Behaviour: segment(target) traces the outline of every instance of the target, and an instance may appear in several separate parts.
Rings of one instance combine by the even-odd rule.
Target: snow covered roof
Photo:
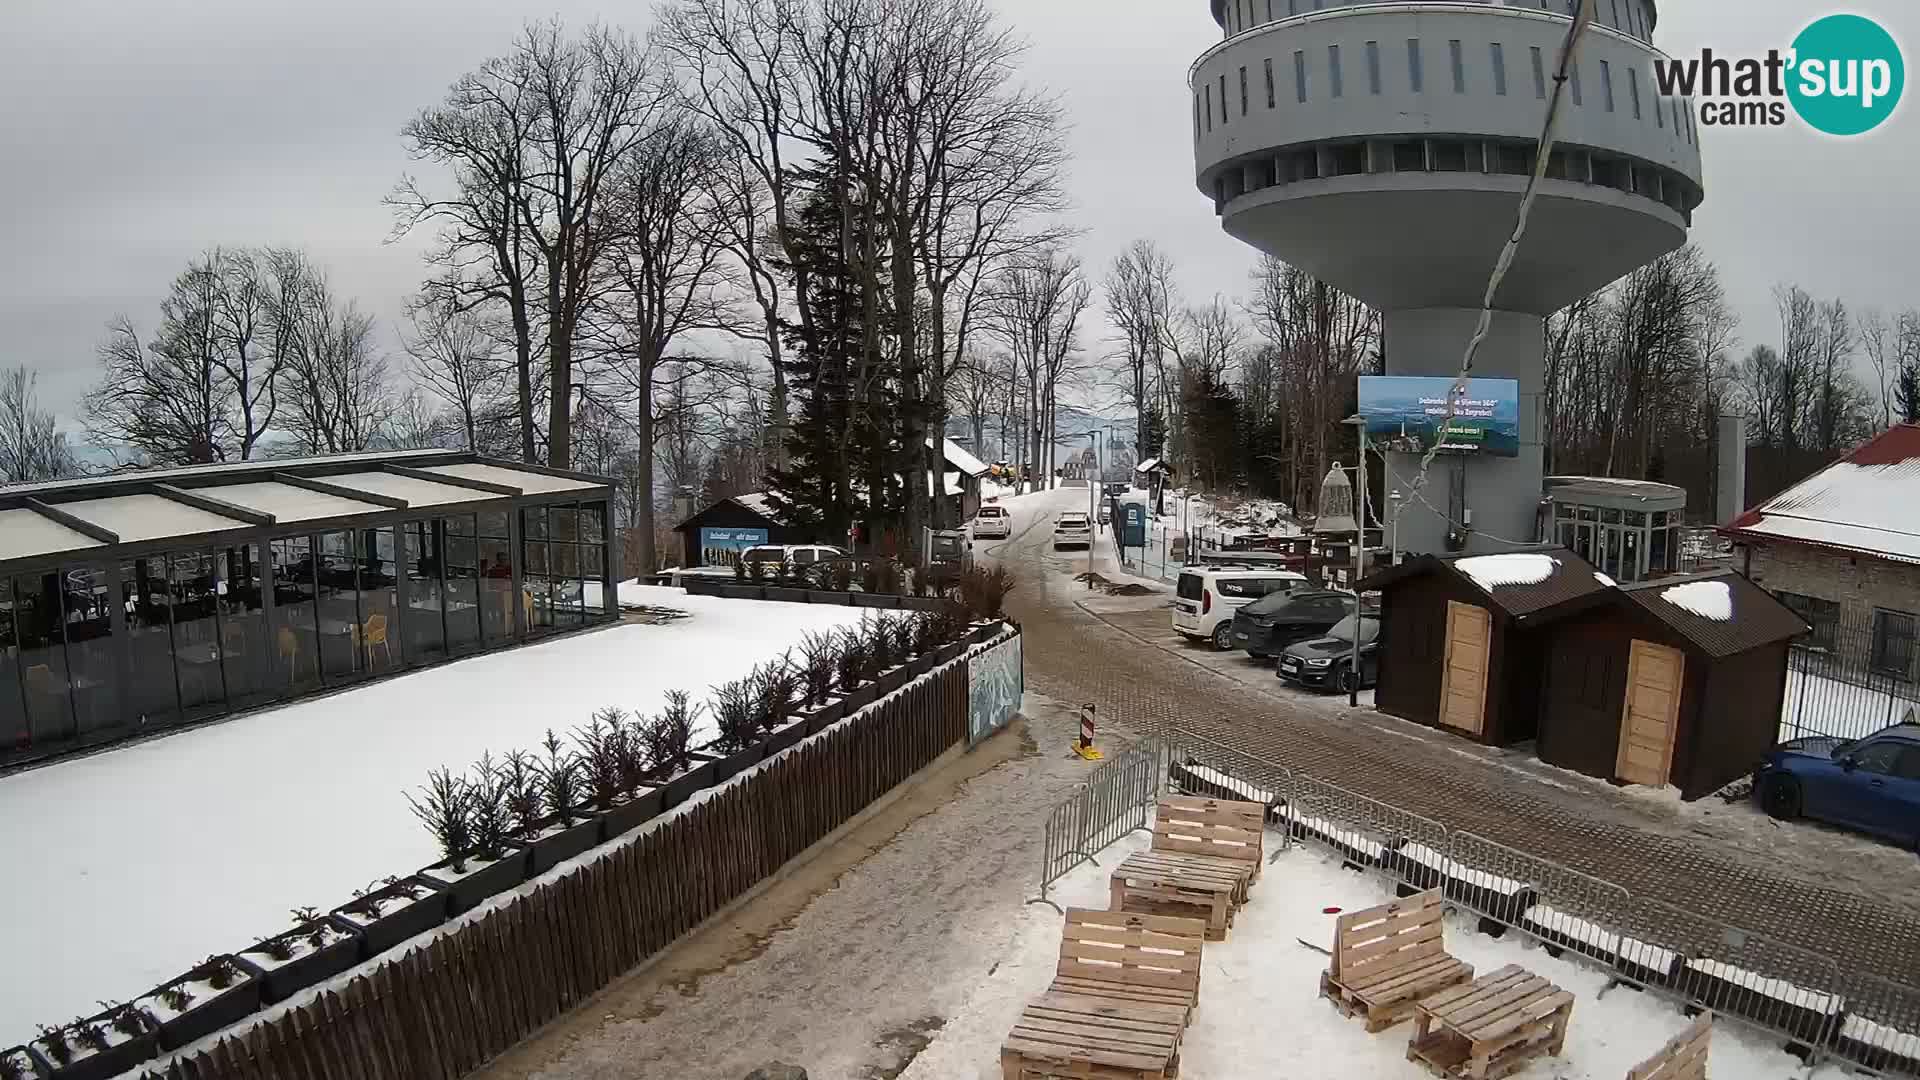
[[[978,476],[990,471],[988,466],[949,438],[944,440],[943,453],[946,462],[970,476]],[[930,436],[926,441],[929,448],[933,447],[933,441]]]
[[[1891,428],[1843,458],[1734,519],[1720,531],[1740,542],[1788,542],[1920,564],[1920,426],[1901,424]]]
[[[733,497],[732,501],[777,523],[784,523],[784,517],[774,506],[771,500],[771,493],[759,492]]]
[[[1139,463],[1135,468],[1136,473],[1146,474],[1163,467],[1162,459],[1156,457],[1154,458],[1149,458]]]
[[[1622,594],[1713,659],[1735,655],[1761,646],[1789,640],[1808,631],[1805,622],[1765,590],[1733,570],[1723,569],[1700,574],[1654,579],[1621,587]]]
[[[1488,555],[1443,558],[1426,554],[1374,573],[1359,584],[1363,591],[1374,591],[1411,576],[1444,570],[1487,597],[1494,607],[1517,619],[1610,590],[1593,566],[1571,551],[1559,546],[1544,546],[1524,550]]]
[[[354,528],[407,510],[487,503],[522,495],[578,494],[603,499],[612,482],[583,474],[481,459],[469,453],[429,450],[338,455],[324,458],[268,460],[115,473],[102,476],[0,488],[0,564],[120,544],[191,543],[215,535],[308,522],[327,522],[326,528]]]

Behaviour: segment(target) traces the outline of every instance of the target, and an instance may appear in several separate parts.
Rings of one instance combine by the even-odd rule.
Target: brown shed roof
[[[1621,587],[1621,593],[1712,658],[1736,655],[1758,647],[1792,639],[1808,631],[1808,625],[1773,596],[1738,572],[1725,569],[1707,573],[1663,578]]]
[[[1520,619],[1607,593],[1613,583],[1571,550],[1557,546],[1540,546],[1491,555],[1439,557],[1424,555],[1371,576],[1360,583],[1363,590],[1381,589],[1400,579],[1427,572],[1449,572],[1489,598],[1493,606],[1513,618]]]

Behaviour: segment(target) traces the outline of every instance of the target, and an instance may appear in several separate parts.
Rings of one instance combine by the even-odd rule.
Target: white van
[[[1226,651],[1232,649],[1232,622],[1235,609],[1271,593],[1306,589],[1308,583],[1304,575],[1293,571],[1197,567],[1182,571],[1178,579],[1171,620],[1173,630],[1193,639],[1210,641],[1216,649]]]

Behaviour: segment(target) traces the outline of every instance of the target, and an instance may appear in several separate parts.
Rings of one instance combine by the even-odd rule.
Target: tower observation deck
[[[1197,179],[1230,233],[1383,311],[1387,374],[1455,377],[1535,159],[1574,0],[1208,0],[1226,38],[1195,61],[1190,76]],[[1403,503],[1398,535],[1406,552],[1442,552],[1448,533],[1463,526],[1466,551],[1496,551],[1537,538],[1542,495],[1543,318],[1683,244],[1702,190],[1698,136],[1689,100],[1660,97],[1654,84],[1653,0],[1597,0],[1598,19],[1584,33],[1561,105],[1554,146],[1521,246],[1498,291],[1489,335],[1476,354],[1474,376],[1518,380],[1520,445],[1517,458],[1437,456],[1421,494]],[[1390,453],[1388,485],[1404,489],[1419,470],[1419,455]]]

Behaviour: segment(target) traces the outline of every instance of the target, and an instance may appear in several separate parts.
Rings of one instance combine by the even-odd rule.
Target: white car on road
[[[1076,511],[1061,514],[1057,520],[1053,541],[1054,550],[1059,550],[1068,547],[1090,548],[1093,541],[1092,527],[1087,513]]]
[[[977,539],[1006,539],[1010,537],[1011,527],[1011,516],[1005,507],[997,504],[987,504],[980,507],[972,524],[972,535]]]

